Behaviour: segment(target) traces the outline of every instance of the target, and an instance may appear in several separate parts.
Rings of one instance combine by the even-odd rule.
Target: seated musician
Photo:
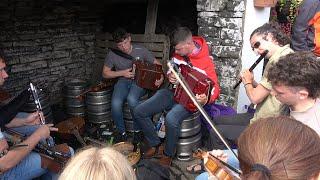
[[[161,154],[160,163],[167,166],[171,164],[172,158],[175,154],[176,144],[178,140],[180,133],[181,124],[183,120],[190,116],[193,112],[188,111],[184,106],[174,101],[174,92],[168,88],[159,90],[150,98],[137,106],[134,110],[134,114],[137,122],[141,128],[151,148],[145,152],[144,157],[146,158],[150,158]],[[175,49],[174,59],[176,62],[187,63],[182,56],[188,56],[193,67],[202,71],[213,81],[214,85],[213,89],[208,96],[205,94],[197,94],[196,97],[198,101],[202,105],[213,102],[219,95],[220,90],[214,64],[212,60],[209,56],[209,50],[206,41],[201,37],[193,36],[190,30],[185,27],[180,27],[175,30],[173,34],[173,39],[171,40]],[[166,140],[164,152],[163,154],[159,152],[160,140],[156,132],[151,117],[155,114],[165,110],[169,110],[166,116],[165,127],[166,125]],[[169,72],[168,77],[171,83],[175,84],[177,81],[173,74]]]
[[[238,140],[238,151],[240,164],[240,168],[242,172],[241,179],[307,179],[311,180],[320,178],[320,138],[314,130],[302,123],[286,116],[280,116],[278,117],[269,117],[252,123],[240,136]],[[201,180],[214,179],[216,174],[206,172],[198,176],[196,179]],[[256,138],[258,134],[260,138]],[[222,160],[226,160],[225,156]]]
[[[267,76],[272,85],[272,89],[271,93],[282,103],[287,107],[281,113],[284,115],[289,115],[295,119],[305,124],[317,132],[320,137],[320,103],[319,99],[320,89],[320,59],[315,56],[312,52],[295,52],[279,58],[279,61],[272,66]],[[201,172],[201,165],[193,165],[186,169],[192,172]],[[229,157],[229,161],[239,163],[232,156],[226,154],[226,152],[230,155],[230,152],[224,150],[225,155]],[[223,154],[220,150],[218,155]],[[259,139],[260,135],[257,136]]]
[[[52,124],[48,124],[39,126],[29,137],[19,144],[28,145],[10,150],[6,139],[0,130],[0,153],[3,155],[0,159],[0,179],[31,179],[46,174],[49,170],[41,168],[41,159],[39,153],[32,152],[33,148],[37,145],[40,140],[48,138],[50,135],[50,131],[56,131]],[[8,105],[1,107],[0,112],[0,119],[1,131],[4,127],[11,128],[20,126],[40,124],[40,121],[36,113],[31,114],[26,118],[15,118],[19,107],[23,101],[26,102],[30,95],[27,90],[22,92],[19,96],[12,101]],[[3,84],[8,75],[5,70],[6,65],[4,55],[0,52],[0,85],[4,85]],[[50,176],[54,176],[54,174],[49,172]]]
[[[253,73],[246,69],[241,72],[241,78],[247,95],[249,99],[252,103],[257,105],[255,113],[252,118],[252,113],[245,113],[239,114],[232,116],[223,116],[212,119],[217,126],[217,127],[226,139],[230,140],[234,142],[239,136],[243,130],[247,127],[250,122],[253,122],[260,118],[272,116],[279,115],[281,110],[281,104],[274,96],[270,94],[272,88],[271,84],[268,80],[267,76],[269,69],[273,64],[279,60],[279,58],[293,52],[293,51],[289,46],[290,39],[281,31],[277,25],[271,24],[266,23],[253,31],[250,37],[250,43],[254,52],[259,54],[259,55],[263,54],[265,50],[269,50],[266,56],[269,60],[265,67],[265,71],[261,80],[258,84],[254,79]],[[224,146],[221,146],[221,142],[216,136],[213,140],[214,148],[224,148]]]
[[[139,99],[146,93],[146,90],[136,85],[133,79],[134,77],[134,73],[132,70],[133,60],[128,58],[124,55],[119,54],[114,52],[110,50],[106,57],[102,75],[105,78],[118,78],[118,80],[114,87],[112,97],[111,108],[112,118],[115,123],[117,130],[120,135],[120,141],[126,140],[126,132],[125,125],[123,117],[123,104],[127,101],[132,114],[133,108],[139,103]],[[156,64],[160,64],[155,58],[149,50],[144,47],[140,45],[131,43],[131,35],[121,28],[117,28],[113,34],[113,38],[116,43],[117,48],[123,53],[131,56],[136,59],[138,58],[147,62]],[[162,84],[164,78],[160,78],[159,80],[155,82],[156,87]],[[139,131],[140,129],[135,122],[134,116],[132,116],[134,124],[134,130]]]

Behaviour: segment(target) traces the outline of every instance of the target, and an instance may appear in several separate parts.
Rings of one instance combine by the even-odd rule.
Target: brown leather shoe
[[[164,149],[162,145],[154,147],[152,147],[147,150],[144,154],[143,157],[146,159],[148,159],[161,156],[163,155],[163,151]]]
[[[172,160],[172,158],[168,156],[163,155],[159,160],[159,163],[164,166],[171,166]]]

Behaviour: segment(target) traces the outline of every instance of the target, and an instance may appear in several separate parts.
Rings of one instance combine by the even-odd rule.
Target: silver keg
[[[201,124],[199,118],[200,113],[196,112],[184,120],[182,122],[181,127],[181,131],[178,143],[177,144],[177,159],[182,161],[186,161],[191,159],[192,157],[193,151],[201,147]]]
[[[64,97],[65,101],[66,113],[70,116],[85,116],[85,103],[84,98],[79,98],[78,96],[88,87],[88,83],[86,81],[78,79],[74,79],[65,83],[64,92],[65,90]]]
[[[111,105],[112,87],[110,87],[110,88],[99,91],[93,92],[95,91],[89,92],[87,93],[85,103],[86,101],[87,114],[87,118],[88,122],[97,124],[104,123],[110,123],[111,121]]]
[[[51,108],[49,98],[46,93],[42,90],[38,91],[39,100],[42,108],[42,111],[46,121],[46,123],[52,123],[53,121],[52,111]],[[31,113],[37,111],[37,108],[32,95],[30,95],[29,99],[24,106],[23,106],[21,110],[22,112],[26,112]]]

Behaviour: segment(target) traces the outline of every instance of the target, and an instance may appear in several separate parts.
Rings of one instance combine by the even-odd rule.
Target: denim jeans
[[[111,108],[112,118],[114,121],[116,126],[119,133],[124,133],[125,131],[125,124],[123,116],[123,106],[126,101],[127,101],[130,109],[134,124],[134,130],[140,130],[140,128],[138,127],[133,114],[133,109],[139,104],[139,100],[141,96],[143,96],[146,92],[144,89],[136,85],[136,84],[133,80],[127,79],[119,79],[117,83],[115,84],[112,97],[112,103],[111,101],[112,106]]]
[[[1,175],[0,174],[0,179],[5,179],[12,180],[16,179],[27,180],[39,177],[41,176],[41,179],[45,179],[51,180],[58,179],[58,175],[49,171],[46,169],[41,168],[41,158],[39,154],[34,152],[32,152],[24,158],[21,162],[14,167],[7,171]],[[30,136],[38,127],[38,125],[35,125],[31,126],[25,126],[14,128],[13,129],[13,130],[18,132],[27,136]],[[16,115],[17,118],[24,118],[28,116],[28,113],[25,113],[21,112]],[[52,143],[50,144],[54,144],[52,137],[48,138],[48,140]],[[73,156],[74,150],[70,147],[69,146],[70,152]],[[48,143],[44,139],[39,142],[42,143]]]
[[[41,158],[39,154],[34,152],[32,152],[27,156],[18,164],[14,167],[7,171],[1,175],[0,174],[0,179],[13,180],[18,180],[16,179],[23,180],[28,180],[42,176],[41,179],[45,179],[49,180],[54,179],[58,179],[58,175],[50,172],[48,170],[41,168]]]
[[[232,152],[228,150],[224,150],[224,151],[227,155],[228,157],[228,159],[227,163],[233,167],[237,169],[239,169],[239,162],[232,153]],[[208,172],[204,172],[197,176],[195,180],[208,180],[209,176],[209,173]],[[235,152],[237,155],[237,149],[233,149]]]
[[[172,157],[175,155],[176,145],[180,135],[180,130],[182,121],[191,115],[192,113],[188,111],[181,105],[176,103],[173,98],[173,92],[168,89],[161,89],[156,92],[153,96],[144,102],[140,104],[134,109],[134,113],[137,123],[141,128],[143,132],[145,137],[149,143],[150,146],[156,146],[160,143],[160,139],[157,135],[154,125],[152,121],[152,116],[157,113],[159,113],[165,110],[171,110],[167,114],[165,119],[166,137],[165,148],[164,153],[168,156]]]

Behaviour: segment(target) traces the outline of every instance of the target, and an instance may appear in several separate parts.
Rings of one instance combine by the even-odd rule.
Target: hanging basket
[[[254,0],[254,6],[257,7],[275,7],[275,6],[277,2],[277,0]]]

